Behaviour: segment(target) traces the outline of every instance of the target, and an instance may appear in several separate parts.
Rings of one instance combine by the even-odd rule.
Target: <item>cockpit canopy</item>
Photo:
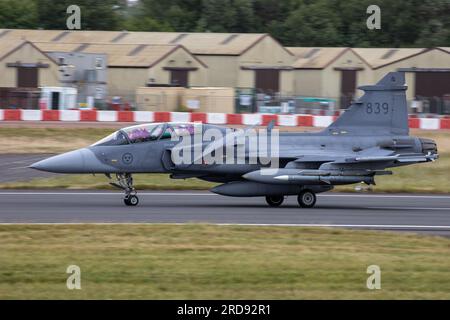
[[[179,137],[188,135],[192,135],[197,132],[201,132],[202,123],[152,123],[150,124],[145,124],[128,127],[117,131],[95,143],[91,146],[109,146],[133,144],[164,139],[170,139],[173,137]]]

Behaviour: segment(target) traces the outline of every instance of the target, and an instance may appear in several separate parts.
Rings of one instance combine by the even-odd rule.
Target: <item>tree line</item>
[[[450,0],[162,0],[140,0],[131,5],[125,0],[0,0],[0,28],[57,29],[65,29],[67,16],[66,10],[69,5],[75,4],[80,6],[82,14],[81,23],[83,30],[167,31],[185,32],[194,32],[269,33],[286,46],[340,46],[363,47],[415,47],[450,46]],[[377,4],[381,10],[381,29],[369,30],[366,25],[366,21],[370,15],[365,11],[370,4]]]

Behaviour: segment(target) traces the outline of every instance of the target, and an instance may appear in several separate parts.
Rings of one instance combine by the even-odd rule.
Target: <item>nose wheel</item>
[[[127,195],[129,196],[125,196],[124,201],[125,205],[130,206],[137,206],[139,203],[139,198],[135,195]]]
[[[124,204],[128,206],[137,206],[139,203],[139,197],[138,199],[136,190],[133,185],[133,179],[131,174],[130,173],[127,173],[123,174],[116,174],[117,182],[112,182],[110,183],[111,185],[120,189],[124,190],[125,194],[124,200]]]

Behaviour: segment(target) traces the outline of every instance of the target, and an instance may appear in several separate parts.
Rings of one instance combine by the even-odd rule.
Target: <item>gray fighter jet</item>
[[[238,140],[253,129],[231,131],[226,127],[193,123],[155,123],[139,125],[121,129],[89,147],[55,156],[33,164],[31,168],[50,172],[80,174],[78,173],[105,174],[110,180],[114,174],[118,181],[111,184],[125,191],[124,203],[129,206],[136,206],[139,202],[133,183],[132,174],[143,173],[168,173],[172,179],[196,178],[221,183],[210,191],[224,196],[246,197],[263,196],[271,207],[281,206],[285,196],[297,195],[300,207],[311,208],[316,204],[316,194],[331,190],[333,186],[358,183],[375,184],[375,176],[392,174],[387,168],[432,161],[438,159],[437,146],[433,140],[409,136],[405,78],[403,73],[395,72],[388,74],[375,85],[359,87],[365,94],[352,104],[346,112],[322,132],[291,133],[285,132],[278,133],[278,145],[269,145],[273,139],[262,139],[267,145],[258,144],[257,150],[277,148],[276,170],[271,165],[275,162],[249,161],[251,154],[251,142]],[[244,150],[243,161],[218,163],[205,161],[205,157],[221,154],[225,150]],[[187,141],[178,153],[191,156],[189,162],[178,162],[174,150],[179,147],[181,140]],[[204,138],[207,131],[215,131],[215,138]],[[266,131],[269,138],[275,133],[270,124]],[[237,152],[231,156],[235,160],[239,157]],[[217,133],[223,134],[223,138],[217,138]],[[200,156],[192,150],[200,150]],[[194,136],[201,136],[196,140]]]

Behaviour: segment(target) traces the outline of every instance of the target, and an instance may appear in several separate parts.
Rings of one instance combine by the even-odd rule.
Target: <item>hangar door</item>
[[[279,70],[275,69],[255,69],[255,87],[258,92],[263,92],[269,94],[273,94],[279,91],[279,80],[280,82]]]
[[[442,71],[442,72],[425,71],[427,72],[415,72],[415,95],[417,99],[422,100],[427,100],[429,104],[429,113],[444,113],[445,107],[445,96],[450,97],[450,71],[446,72]]]
[[[34,67],[18,67],[17,70],[17,87],[24,88],[37,88],[38,86],[38,68]]]
[[[356,77],[357,71],[355,70],[341,70],[341,96],[340,107],[344,109],[347,109],[350,105],[354,97],[356,89]]]
[[[182,87],[188,87],[188,72],[190,71],[186,70],[177,69],[175,70],[170,70],[171,76],[171,77],[170,81],[172,85],[174,85]]]

